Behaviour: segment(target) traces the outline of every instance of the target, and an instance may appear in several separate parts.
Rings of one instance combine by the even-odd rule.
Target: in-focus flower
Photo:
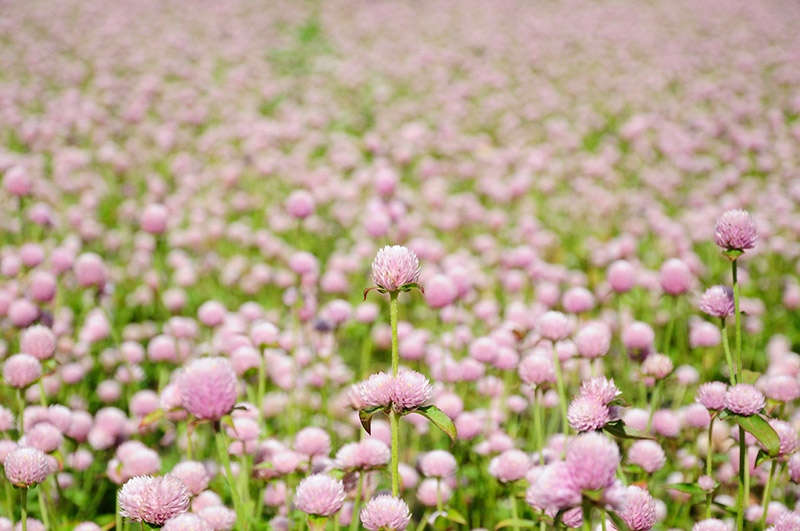
[[[294,501],[297,508],[307,514],[326,517],[334,514],[341,509],[345,499],[344,487],[342,481],[325,474],[315,474],[303,479],[296,489]]]
[[[543,337],[552,341],[558,341],[567,338],[572,332],[572,323],[567,315],[557,311],[547,311],[539,320],[538,327],[538,331]]]
[[[190,495],[188,490],[181,480],[169,474],[164,476],[141,476],[135,477],[126,482],[119,491],[118,498],[121,516],[136,522],[143,522],[153,525],[163,525],[171,518],[188,510],[190,502]]]
[[[5,457],[4,464],[5,473],[8,480],[11,484],[20,487],[28,487],[44,481],[47,477],[49,473],[49,467],[46,454],[37,448],[29,447],[22,447],[12,451]]]
[[[570,403],[567,413],[567,418],[570,426],[577,431],[583,432],[600,429],[606,424],[611,421],[611,417],[609,407],[592,397],[580,396]]]
[[[717,411],[725,408],[725,399],[727,392],[727,386],[722,382],[714,381],[716,382],[708,382],[699,386],[695,400],[711,411]]]
[[[23,353],[13,355],[7,359],[3,365],[3,377],[10,386],[18,389],[22,389],[27,387],[38,380],[42,374],[42,367],[38,359],[31,355]]]
[[[427,377],[418,372],[411,370],[401,369],[396,376],[392,379],[391,390],[391,398],[392,406],[395,410],[400,412],[415,409],[426,404],[431,400],[433,392],[432,387]]]
[[[406,503],[402,499],[387,495],[380,495],[373,498],[366,503],[360,514],[361,521],[365,528],[371,531],[387,530],[388,531],[403,531],[409,524],[411,517],[409,509]]]
[[[707,289],[700,298],[699,309],[708,315],[715,317],[725,317],[733,315],[735,311],[735,303],[733,290],[728,286],[720,285],[716,285]]]
[[[758,237],[756,225],[755,221],[749,213],[745,210],[727,210],[717,219],[713,237],[716,244],[723,249],[729,251],[743,251],[754,248]]]
[[[379,250],[372,264],[372,281],[380,288],[389,292],[393,292],[410,283],[418,283],[420,271],[419,261],[415,253],[406,247],[397,245],[393,246],[387,246]]]
[[[655,502],[649,492],[637,486],[628,486],[627,492],[622,511],[618,513],[625,523],[628,528],[632,531],[646,531],[650,529],[655,525],[656,519],[656,507]]]
[[[366,407],[388,407],[391,403],[392,381],[391,375],[382,372],[372,375],[358,386],[359,397]]]
[[[589,432],[577,436],[568,443],[566,452],[565,461],[571,477],[575,484],[581,489],[595,490],[606,487],[613,482],[620,459],[619,447],[604,434],[597,432]]]
[[[753,385],[741,383],[736,385],[729,389],[725,396],[725,408],[737,414],[745,416],[751,416],[760,412],[766,406],[766,400],[764,394]]]
[[[180,372],[177,381],[183,407],[191,414],[199,419],[218,420],[231,411],[236,403],[238,395],[236,374],[232,365],[226,358],[218,357],[197,358]]]

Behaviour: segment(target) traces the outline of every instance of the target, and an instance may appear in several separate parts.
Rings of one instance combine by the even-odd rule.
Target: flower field
[[[747,1],[519,0],[319,0],[260,2],[253,0],[0,0],[0,531],[350,531],[585,530],[800,531],[800,99],[800,5],[786,0]]]

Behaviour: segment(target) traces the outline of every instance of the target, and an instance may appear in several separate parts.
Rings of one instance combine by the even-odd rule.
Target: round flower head
[[[384,372],[380,372],[372,375],[358,386],[359,397],[366,407],[388,407],[391,402],[392,377]]]
[[[563,313],[556,311],[547,311],[539,320],[538,327],[538,331],[543,337],[552,341],[558,341],[566,338],[572,333],[572,324],[569,318]]]
[[[140,219],[140,225],[143,230],[151,234],[162,234],[166,229],[169,216],[169,211],[164,205],[158,204],[151,204],[146,206],[142,212]]]
[[[775,531],[795,531],[800,530],[800,514],[794,511],[786,511],[779,515],[775,520],[775,526],[774,524]]]
[[[402,499],[387,495],[380,495],[373,498],[366,503],[360,514],[360,518],[362,523],[365,528],[371,531],[378,531],[382,530],[393,531],[403,531],[409,524],[411,517],[409,509],[406,503]]]
[[[433,392],[432,387],[429,381],[425,376],[418,372],[410,370],[400,370],[397,375],[392,379],[391,392],[391,400],[393,407],[396,411],[412,410],[426,404],[431,399]]]
[[[550,357],[538,355],[530,355],[523,358],[518,367],[518,372],[521,379],[525,383],[538,386],[543,384],[555,382],[555,369],[553,361]]]
[[[673,364],[670,358],[663,354],[653,353],[646,358],[642,364],[641,370],[643,374],[648,375],[660,380],[665,378],[673,371]]]
[[[300,189],[292,192],[286,200],[285,205],[288,213],[292,216],[296,218],[302,219],[307,217],[313,213],[316,205],[313,197],[309,191]]]
[[[38,380],[42,374],[42,367],[38,359],[29,354],[21,353],[12,356],[6,360],[3,366],[3,377],[8,384],[15,388],[22,389],[27,387]]]
[[[118,501],[120,508],[120,515],[136,522],[143,522],[153,525],[163,525],[171,518],[188,510],[190,502],[190,495],[188,490],[181,480],[171,475],[157,477],[149,476],[138,476],[127,481],[120,490],[118,496]]]
[[[215,531],[228,531],[232,530],[236,522],[236,512],[224,506],[213,506],[209,507],[206,507],[197,512],[211,527]]]
[[[770,418],[769,423],[779,436],[780,444],[779,456],[784,457],[794,453],[800,444],[800,437],[791,424],[785,421]]]
[[[725,317],[733,315],[735,311],[735,304],[733,291],[731,287],[720,285],[716,285],[707,289],[700,298],[699,309],[708,315],[715,317]]]
[[[727,392],[727,386],[722,382],[708,382],[699,386],[695,400],[711,411],[716,411],[724,409],[725,405],[725,399]]]
[[[178,464],[173,467],[171,474],[181,480],[187,487],[190,493],[195,496],[206,489],[210,481],[208,471],[202,463],[195,461],[186,461]]]
[[[417,499],[424,505],[428,507],[435,507],[440,499],[445,505],[452,496],[452,490],[447,483],[434,478],[429,478],[422,481],[417,488],[416,495]]]
[[[764,395],[755,386],[748,384],[737,384],[727,391],[724,404],[727,409],[739,415],[748,416],[754,415],[760,412],[766,406],[766,400]]]
[[[360,467],[361,462],[359,454],[360,450],[359,443],[351,442],[341,447],[337,452],[335,458],[336,466],[341,469],[347,471],[357,469]]]
[[[713,237],[716,244],[723,249],[727,251],[743,251],[754,248],[757,240],[757,230],[755,221],[747,211],[743,210],[727,210],[717,219]]]
[[[294,441],[294,449],[298,452],[307,456],[326,456],[330,453],[331,447],[331,439],[327,432],[317,427],[305,427],[296,434]]]
[[[56,338],[49,328],[40,325],[36,325],[25,330],[20,339],[20,351],[33,356],[39,360],[45,360],[50,358],[54,354],[56,347]]]
[[[44,481],[47,477],[50,470],[46,454],[37,448],[29,447],[24,447],[13,450],[5,457],[4,466],[6,476],[10,483],[19,487],[28,487]]]
[[[656,519],[656,504],[649,492],[637,486],[628,486],[626,496],[622,511],[618,513],[625,523],[628,528],[632,531],[646,531],[650,529],[655,525]]]
[[[619,449],[616,444],[603,434],[596,432],[591,432],[580,434],[568,443],[565,460],[570,475],[577,486],[581,489],[593,490],[603,488],[609,485],[613,482],[620,459]]]
[[[489,466],[489,474],[504,483],[509,483],[523,478],[531,466],[531,460],[526,453],[516,449],[510,449],[505,451],[491,460]]]
[[[649,440],[638,440],[633,443],[628,452],[628,461],[633,464],[640,466],[645,472],[652,473],[662,468],[666,462],[666,456],[663,449],[657,442]]]
[[[574,339],[579,355],[585,358],[591,359],[603,356],[608,353],[611,341],[611,333],[608,327],[602,324],[589,324],[579,330]]]
[[[767,387],[765,393],[769,399],[780,402],[784,402],[788,403],[793,401],[800,397],[800,383],[795,377],[787,375],[777,375],[769,378]]]
[[[294,501],[297,508],[307,514],[326,517],[334,514],[341,509],[345,499],[345,493],[342,481],[325,474],[315,474],[302,480],[296,489]]]
[[[662,266],[659,273],[659,281],[664,292],[670,295],[679,295],[686,292],[691,287],[692,276],[691,272],[687,264],[679,259],[673,258],[665,262]]]
[[[177,381],[183,407],[191,414],[199,419],[218,420],[231,411],[236,403],[238,395],[236,374],[232,365],[226,358],[218,357],[209,357],[195,360],[180,372]]]
[[[693,526],[692,531],[731,531],[731,527],[722,520],[712,518],[699,521]]]
[[[580,391],[580,396],[593,399],[603,404],[608,404],[621,395],[621,391],[616,386],[613,379],[610,380],[602,376],[583,381]]]
[[[171,518],[162,526],[162,531],[214,531],[207,521],[199,515],[192,513],[182,513]]]
[[[12,411],[9,409],[0,405],[0,432],[8,431],[13,428],[14,424],[15,417]]]
[[[80,255],[74,262],[73,268],[79,285],[83,287],[96,287],[101,288],[105,285],[107,276],[105,264],[100,256],[94,253],[89,252]]]
[[[570,403],[567,413],[567,418],[570,426],[577,431],[583,432],[600,429],[611,420],[610,410],[606,405],[592,397],[580,396]]]
[[[389,292],[395,292],[403,286],[412,283],[418,283],[420,271],[419,262],[415,253],[404,246],[394,245],[396,246],[387,246],[379,250],[372,264],[372,281],[380,288]]]
[[[442,478],[451,476],[456,473],[457,465],[455,457],[445,450],[435,450],[425,454],[420,461],[420,469],[426,477],[433,477]]]
[[[634,267],[628,262],[624,260],[619,260],[612,263],[607,270],[607,279],[612,289],[618,293],[624,293],[630,291],[635,284],[636,276]]]
[[[526,492],[526,502],[533,507],[541,509],[552,509],[559,510],[581,504],[581,489],[573,480],[566,462],[558,461],[542,468]]]
[[[389,446],[383,442],[373,437],[369,437],[358,443],[359,449],[359,467],[365,470],[368,470],[381,467],[387,464],[391,458],[391,452]]]

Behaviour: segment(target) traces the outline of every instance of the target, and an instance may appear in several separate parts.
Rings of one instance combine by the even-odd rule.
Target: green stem
[[[742,381],[742,373],[743,369],[742,364],[742,354],[741,323],[739,303],[739,290],[737,266],[737,260],[732,260],[732,272],[735,308],[735,314],[736,334],[735,332],[736,350],[737,376],[737,381],[741,383]]]
[[[535,439],[536,443],[536,451],[538,452],[540,465],[544,466],[544,456],[543,454],[544,438],[542,422],[542,414],[539,396],[539,389],[537,388],[534,395],[534,427],[536,431],[536,435]]]
[[[655,411],[659,407],[661,390],[663,380],[658,379],[656,383],[652,398],[650,413],[648,419],[647,425],[645,431],[649,433],[654,415]]]
[[[736,384],[736,371],[732,359],[729,343],[728,333],[726,324],[725,317],[722,317],[720,326],[722,338],[723,347],[729,371],[730,382],[732,386]]]
[[[23,433],[23,421],[25,405],[24,397],[22,393],[21,389],[17,388],[16,393],[18,405],[18,413],[17,424],[18,434],[20,437]]]
[[[116,500],[115,523],[115,531],[122,531],[122,521],[121,510],[119,500],[119,490],[117,493]]]
[[[749,494],[748,489],[749,463],[747,457],[747,450],[745,442],[745,430],[740,426],[739,429],[739,483],[737,507],[737,530],[742,531],[744,528],[744,519],[745,505]]]
[[[225,472],[230,488],[234,506],[237,516],[237,529],[241,530],[245,530],[243,523],[244,510],[241,506],[239,495],[231,469],[230,461],[227,449],[228,446],[224,432],[217,422],[215,425],[215,437],[219,456],[224,466]]]
[[[516,497],[514,493],[514,486],[513,484],[510,486],[511,490],[510,499],[512,514],[512,519],[516,522],[519,518],[518,513],[517,502]],[[513,526],[514,531],[519,531],[519,527],[515,525],[514,528]]]
[[[592,507],[590,502],[584,499],[583,508],[583,529],[586,531],[591,531],[591,511]]]
[[[774,476],[777,466],[777,460],[773,459],[772,461],[767,483],[763,493],[762,506],[762,513],[760,521],[759,529],[766,529],[767,508],[771,500],[772,490],[774,485],[773,482]]]
[[[712,465],[713,455],[712,444],[713,427],[716,416],[712,414],[710,421],[708,434],[706,468],[706,475],[712,478]],[[711,518],[711,511],[712,493],[708,493],[707,496],[706,515],[706,519]]]
[[[441,479],[437,478],[437,512],[442,513],[444,512],[443,502],[442,498],[441,489]]]
[[[390,414],[391,438],[391,463],[392,495],[396,497],[399,495],[399,414],[393,410]]]
[[[562,416],[563,428],[565,436],[564,442],[565,450],[566,452],[567,435],[569,430],[569,426],[567,416],[567,405],[566,396],[560,361],[557,352],[555,342],[553,344],[553,353],[558,395],[559,399],[559,404]]]
[[[356,493],[356,496],[354,500],[351,522],[349,527],[350,531],[357,531],[359,522],[359,509],[362,495],[364,475],[363,471],[359,472],[359,476]]]
[[[44,486],[40,484],[37,489],[37,492],[40,509],[40,513],[45,530],[50,529],[50,524],[48,512],[47,505],[43,490]]]
[[[392,375],[397,376],[399,365],[398,342],[398,334],[397,330],[398,326],[398,300],[399,292],[395,291],[390,293],[390,314],[392,337]]]
[[[22,527],[22,531],[27,531],[27,516],[28,494],[28,488],[21,488],[20,491],[21,520]]]
[[[360,363],[360,375],[361,379],[367,378],[371,360],[372,341],[370,332],[367,330],[364,335],[364,339],[362,345]]]
[[[672,296],[672,304],[670,310],[670,315],[665,334],[662,340],[662,345],[661,352],[667,355],[669,349],[674,329],[676,308],[677,304],[677,297]]]

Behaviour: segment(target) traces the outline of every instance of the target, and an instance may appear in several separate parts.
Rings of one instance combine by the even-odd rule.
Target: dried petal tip
[[[378,251],[372,265],[372,279],[378,288],[390,292],[395,292],[409,284],[418,284],[420,272],[419,262],[415,253],[406,247],[396,245],[394,246],[387,246]]]

